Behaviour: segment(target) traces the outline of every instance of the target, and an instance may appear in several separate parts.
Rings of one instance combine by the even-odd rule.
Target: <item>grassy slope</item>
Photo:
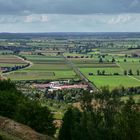
[[[40,134],[34,131],[34,130],[27,126],[16,122],[10,119],[3,117],[0,116],[0,135],[6,140],[53,140],[53,139],[45,135]]]

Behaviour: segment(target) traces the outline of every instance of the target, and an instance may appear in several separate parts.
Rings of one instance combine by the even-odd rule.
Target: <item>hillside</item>
[[[1,138],[1,137],[5,140],[53,140],[53,139],[45,135],[40,134],[34,131],[34,130],[27,126],[16,122],[12,120],[0,116],[0,137],[1,135],[0,140]]]

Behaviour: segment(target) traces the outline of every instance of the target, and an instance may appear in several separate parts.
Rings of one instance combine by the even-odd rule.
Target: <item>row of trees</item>
[[[26,68],[30,66],[30,63],[27,63],[27,64],[19,66],[16,66],[16,65],[12,67],[2,67],[6,70],[2,71],[2,73],[6,73],[19,70]]]
[[[99,63],[103,63],[104,62],[102,57],[99,58]],[[116,62],[115,58],[112,58],[111,62],[114,63]],[[109,60],[108,61],[109,63]]]
[[[111,74],[106,74],[106,71],[105,70],[99,71],[101,70],[97,70],[97,75],[113,75]],[[124,71],[124,75],[134,75],[132,69],[128,70],[129,71],[125,70]],[[137,70],[136,73],[137,77],[138,76],[140,75],[140,70]],[[121,75],[117,72],[116,72],[114,73],[112,74],[114,75]],[[89,75],[93,75],[93,73],[89,73]]]
[[[130,70],[126,71],[128,70],[124,70],[124,75],[133,75],[133,72],[131,68]],[[139,77],[140,74],[140,71],[138,70],[137,69],[136,73]]]
[[[86,56],[82,55],[84,56],[67,56],[67,58],[93,58],[93,54],[92,53],[89,57],[89,55],[84,55]]]
[[[117,91],[114,91],[110,92],[107,88],[103,88],[102,91],[93,94],[85,93],[82,98],[81,107],[79,108],[74,108],[72,107],[68,109],[64,116],[63,121],[62,127],[61,127],[59,135],[59,140],[139,140],[140,138],[140,105],[135,103],[135,102],[131,97],[125,102],[120,100],[119,96],[117,95]]]

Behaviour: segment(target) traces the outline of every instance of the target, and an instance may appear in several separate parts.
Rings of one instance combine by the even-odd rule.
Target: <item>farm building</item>
[[[67,89],[85,89],[85,91],[88,87],[88,85],[80,84],[70,85],[66,84],[62,84],[55,82],[51,82],[47,84],[33,84],[32,87],[40,89],[48,89],[50,91],[62,90]]]

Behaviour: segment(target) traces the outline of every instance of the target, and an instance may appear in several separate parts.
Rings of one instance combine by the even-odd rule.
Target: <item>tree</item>
[[[47,107],[43,107],[35,101],[29,102],[31,101],[27,101],[22,104],[19,104],[17,111],[17,113],[15,113],[15,119],[20,122],[24,124],[26,124],[31,127],[35,129],[36,131],[44,134],[49,134],[47,135],[53,136],[55,132],[55,128],[53,124],[53,117],[50,111]]]
[[[124,91],[117,89],[110,92],[109,88],[105,87],[101,89],[103,90],[97,92],[93,94],[88,93],[84,93],[81,100],[82,100],[80,109],[78,113],[74,113],[74,109],[72,108],[66,112],[63,119],[63,123],[61,129],[60,128],[59,140],[112,140],[139,140],[140,136],[140,118],[139,105],[135,103],[133,99],[131,97],[126,103],[120,100],[120,95],[123,95],[123,93],[118,94],[118,93]]]
[[[126,59],[128,56],[126,53],[125,55]]]
[[[100,56],[99,63],[102,63],[103,61],[103,60]]]
[[[4,137],[0,135],[0,140],[7,140],[3,138]]]
[[[140,75],[140,71],[138,69],[137,71],[137,75],[139,76]]]
[[[97,75],[100,75],[101,74],[99,69],[98,71],[97,69]]]
[[[80,118],[80,114],[81,114],[79,110],[74,108],[69,108],[66,112],[63,119],[63,123],[61,128],[60,129],[59,136],[59,140],[73,140],[73,136],[75,139],[76,140],[77,136],[78,138],[80,134],[80,129],[77,129],[78,125],[79,127]]]
[[[0,81],[0,115],[6,117],[7,117],[19,122],[20,123],[22,123],[31,127],[37,131],[41,133],[51,135],[51,136],[54,135],[55,131],[55,128],[53,122],[53,118],[52,114],[48,108],[46,107],[41,106],[41,105],[39,102],[31,100],[27,97],[17,90],[15,84],[13,83],[9,80],[3,80],[5,81]]]
[[[131,68],[128,72],[128,75],[133,75],[132,69]]]
[[[112,59],[112,63],[114,63],[116,61],[114,57]]]
[[[105,70],[103,70],[102,73],[102,75],[105,75]]]
[[[140,112],[137,110],[139,110],[139,106],[137,105],[133,99],[133,98],[130,97],[129,99],[124,106],[121,111],[122,112],[119,117],[117,130],[119,135],[118,135],[120,140],[139,140],[140,136]]]
[[[128,60],[124,59],[124,63],[125,62]]]
[[[127,75],[127,71],[125,69],[124,71],[124,75]]]
[[[0,81],[0,115],[11,118],[13,118],[14,115],[16,111],[16,106],[17,108],[18,103],[22,102],[23,98],[25,98],[18,90],[17,92],[15,85],[9,80],[3,80],[5,81]]]

